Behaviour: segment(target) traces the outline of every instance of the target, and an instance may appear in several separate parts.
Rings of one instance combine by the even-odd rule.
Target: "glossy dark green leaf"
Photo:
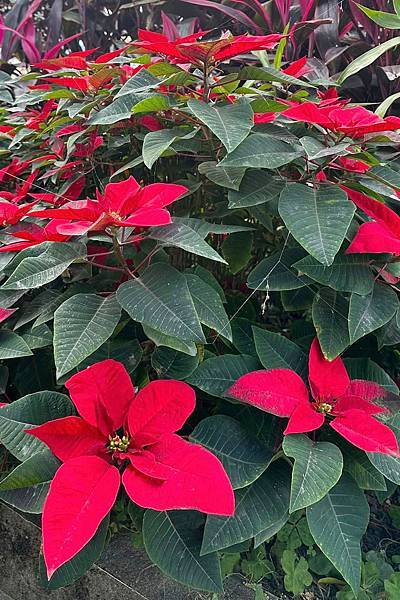
[[[278,197],[284,186],[282,180],[276,179],[272,172],[261,170],[248,170],[242,182],[238,191],[233,190],[228,193],[229,207],[233,209],[248,207],[266,203],[273,199]]]
[[[232,152],[226,156],[220,164],[225,167],[246,167],[273,169],[287,164],[291,162],[302,155],[303,151],[285,142],[268,135],[260,133],[256,133],[250,135]]]
[[[348,326],[351,344],[362,337],[383,326],[392,318],[398,309],[399,303],[396,293],[390,287],[376,283],[371,293],[364,296],[352,293],[350,300],[349,309]]]
[[[368,259],[363,254],[354,254],[346,255],[338,254],[331,266],[325,266],[311,256],[305,257],[293,265],[300,275],[306,275],[323,285],[330,287],[337,291],[348,291],[363,295],[368,294],[372,289],[374,285],[374,276],[368,263]]]
[[[321,288],[315,297],[312,309],[312,316],[317,335],[324,355],[328,360],[332,360],[340,354],[350,345],[350,341],[348,329],[348,302],[341,294],[329,288]]]
[[[152,355],[151,360],[152,367],[154,368],[160,378],[176,379],[180,380],[185,379],[190,376],[197,367],[199,363],[198,356],[191,356],[173,349],[164,347],[160,347],[155,349]]]
[[[222,463],[234,489],[246,487],[254,481],[265,471],[272,457],[272,452],[267,450],[265,446],[241,426],[239,422],[229,416],[221,415],[215,415],[202,420],[195,428],[190,436],[190,440],[204,446],[216,455]]]
[[[253,238],[252,232],[241,232],[229,235],[223,242],[221,247],[223,255],[229,265],[229,270],[234,274],[236,274],[245,268],[249,262],[252,256]]]
[[[249,372],[256,370],[259,366],[258,360],[252,356],[226,354],[219,356],[210,358],[201,363],[198,367],[187,380],[188,383],[214,396],[223,397],[228,388],[241,376]]]
[[[292,266],[295,263],[304,256],[304,251],[300,248],[289,248],[275,253],[268,257],[263,259],[249,274],[247,284],[250,289],[254,289],[274,291],[291,290],[299,289],[312,282],[312,280],[306,276],[300,277]]]
[[[270,369],[281,368],[293,370],[303,377],[306,376],[308,361],[306,356],[302,350],[293,342],[282,335],[257,327],[253,327],[254,339],[257,353],[261,363],[265,369]]]

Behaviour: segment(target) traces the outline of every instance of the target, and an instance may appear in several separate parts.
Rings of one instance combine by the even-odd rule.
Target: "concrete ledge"
[[[133,549],[129,535],[122,535],[114,537],[98,564],[91,568],[88,572],[78,583],[65,589],[49,592],[44,591],[38,584],[37,578],[38,566],[38,556],[41,538],[40,530],[37,526],[9,507],[0,502],[0,600],[44,600],[50,597],[55,600],[203,600],[209,599],[212,595],[191,591],[163,575],[158,568],[151,564],[145,552]],[[254,592],[245,586],[239,577],[229,577],[226,583],[226,592],[220,600],[254,600]]]

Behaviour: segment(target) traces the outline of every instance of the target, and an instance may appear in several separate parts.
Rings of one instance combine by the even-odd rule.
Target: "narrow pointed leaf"
[[[157,227],[151,229],[150,237],[160,242],[164,246],[168,247],[171,246],[180,248],[188,252],[219,262],[226,263],[226,262],[196,231],[183,223],[176,222],[165,226]]]
[[[350,341],[348,329],[348,302],[340,293],[336,292],[330,288],[321,288],[315,297],[312,308],[312,316],[314,324],[323,354],[328,360],[332,360],[340,354],[350,345]]]

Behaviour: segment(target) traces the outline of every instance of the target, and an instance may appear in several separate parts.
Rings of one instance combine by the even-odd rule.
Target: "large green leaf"
[[[140,94],[130,93],[115,99],[108,105],[92,115],[88,121],[88,124],[93,125],[110,125],[131,117],[131,111],[134,105],[147,96],[144,94]]]
[[[282,180],[276,179],[272,173],[264,170],[248,170],[242,182],[238,191],[232,190],[228,192],[229,208],[234,209],[241,208],[263,204],[277,197],[281,192],[284,186]]]
[[[217,291],[198,276],[193,274],[185,274],[189,290],[192,297],[197,314],[200,322],[229,340],[232,341],[232,335],[231,326],[220,296]]]
[[[195,428],[190,436],[190,440],[198,443],[204,446],[214,453],[221,461],[230,479],[234,489],[246,487],[258,478],[266,469],[272,457],[272,451],[270,451],[245,429],[241,425],[237,420],[225,415],[215,415],[202,420]]]
[[[207,554],[233,545],[253,537],[277,522],[282,521],[287,514],[289,505],[290,483],[289,471],[284,464],[275,462],[252,484],[235,492],[236,501],[235,514],[231,517],[223,517],[208,515],[206,523],[201,551],[202,554]]]
[[[16,508],[24,512],[33,513],[37,514],[42,512],[45,499],[48,493],[50,483],[60,465],[60,463],[49,450],[44,450],[35,454],[19,465],[0,482],[0,499],[6,502]]]
[[[36,256],[27,257],[22,260],[3,286],[3,289],[28,289],[40,287],[52,281],[62,274],[73,261],[86,256],[86,247],[82,244],[71,244],[64,242],[45,242],[40,245],[41,253]]]
[[[160,378],[178,379],[179,380],[185,379],[190,376],[197,367],[199,363],[199,359],[197,355],[193,356],[178,351],[171,348],[159,347],[153,353],[151,359],[151,363]]]
[[[108,359],[116,360],[123,363],[127,371],[131,374],[140,363],[143,353],[143,349],[140,343],[137,339],[125,339],[117,336],[115,339],[110,339],[78,365],[74,371],[80,371],[98,362]],[[69,374],[63,378],[62,377],[61,381],[70,375]]]
[[[179,338],[172,336],[167,335],[149,326],[150,325],[143,324],[143,330],[146,336],[151,340],[152,340],[157,347],[163,347],[170,348],[179,352],[181,352],[193,357],[197,355],[197,348],[195,342],[185,342]]]
[[[349,201],[345,192],[335,185],[328,185],[315,189],[305,185],[295,183],[287,186],[281,194],[279,204],[279,212],[286,226],[295,239],[315,258],[323,264],[328,266],[332,264],[337,253],[341,246],[353,217],[355,210],[354,204]]]
[[[248,167],[274,169],[289,163],[302,155],[303,151],[285,142],[266,134],[258,133],[250,135],[232,152],[226,156],[220,164],[225,167]]]
[[[199,173],[206,176],[211,181],[219,186],[234,190],[238,190],[241,184],[243,178],[246,171],[246,167],[226,167],[218,165],[215,161],[210,161],[199,164],[198,169]]]
[[[192,99],[187,102],[187,106],[195,117],[205,124],[223,144],[229,153],[233,151],[247,136],[250,132],[253,126],[253,111],[250,105],[246,102],[238,102],[224,106],[218,107],[196,99]]]
[[[303,377],[306,375],[308,362],[305,354],[295,343],[281,335],[258,327],[253,327],[253,332],[256,349],[260,361],[265,369],[270,369],[281,368],[293,370]]]
[[[172,129],[165,129],[154,131],[147,133],[144,139],[142,150],[143,159],[145,166],[151,169],[158,158],[171,146],[173,142],[179,139],[188,139],[194,136],[197,131],[190,131],[186,128],[179,128],[177,127]]]
[[[390,481],[400,486],[400,458],[385,454],[379,453],[367,453],[369,459],[374,467]],[[400,412],[390,418],[386,423],[392,429],[396,436],[400,445]]]
[[[251,232],[239,232],[228,237],[223,241],[221,249],[224,257],[229,265],[229,270],[234,274],[236,274],[245,268],[249,262],[252,256],[253,240],[253,233]]]
[[[45,422],[72,415],[76,412],[75,411],[72,403],[68,397],[60,393],[48,391],[44,391],[27,395],[1,408],[0,415],[0,441],[18,460],[23,461],[46,448],[44,444],[35,437],[26,433],[25,430],[30,429]]]
[[[316,160],[327,156],[336,155],[336,156],[348,154],[352,150],[349,150],[349,142],[344,143],[331,146],[327,146],[323,143],[317,139],[309,136],[305,136],[299,139],[300,144],[304,147],[306,153],[309,160]]]
[[[21,332],[21,336],[31,350],[45,347],[52,344],[53,340],[53,336],[51,331],[46,324],[43,324],[38,326],[34,325],[31,327],[25,328]]]
[[[349,375],[351,379],[361,379],[378,383],[381,386],[390,392],[398,394],[399,390],[396,384],[386,372],[383,368],[370,359],[366,358],[346,358],[344,361]]]
[[[350,297],[348,326],[351,343],[353,343],[362,337],[381,327],[389,321],[394,315],[399,306],[399,302],[396,294],[390,287],[376,283],[371,293],[365,296],[361,296],[354,293]]]
[[[120,318],[121,310],[115,296],[101,297],[94,294],[76,294],[64,302],[56,311],[54,317],[54,353],[57,372],[57,377],[60,377],[77,366],[101,346],[112,334]]]
[[[162,333],[182,340],[186,342],[195,342],[204,343],[205,339],[189,288],[185,276],[175,269],[167,264],[156,263],[146,269],[139,278],[128,281],[119,287],[117,293],[117,299],[123,309],[127,311],[133,320],[141,322]]]
[[[365,452],[349,445],[344,454],[344,469],[356,482],[361,489],[368,490],[386,491],[387,487],[385,481],[385,477],[373,466]]]
[[[361,562],[361,556],[360,541],[366,530],[369,520],[369,506],[362,491],[348,475],[344,474],[339,481],[328,493],[323,499],[307,508],[307,520],[312,535],[317,545],[342,575],[357,596],[360,584]]]
[[[223,589],[219,560],[216,553],[200,556],[203,520],[202,515],[194,511],[177,511],[159,512],[151,510],[147,510],[144,516],[143,525],[143,536],[145,548],[152,562],[158,566],[164,573],[191,588],[219,594]]]
[[[160,84],[160,79],[151,73],[145,68],[141,68],[138,72],[128,79],[128,80],[120,89],[114,98],[118,98],[132,93],[136,94],[156,87]]]
[[[188,383],[214,396],[220,397],[224,397],[226,390],[243,375],[249,372],[256,370],[259,366],[258,360],[252,356],[226,354],[219,356],[210,358],[201,363],[191,376],[187,380]]]
[[[32,355],[32,351],[27,343],[22,337],[15,333],[7,330],[0,330],[0,359],[20,358],[24,356]]]
[[[357,3],[355,3],[358,8],[367,15],[367,17],[377,24],[383,28],[388,29],[400,29],[400,19],[399,15],[369,8]]]
[[[372,290],[374,283],[374,276],[368,263],[368,258],[361,254],[354,254],[348,255],[338,254],[330,266],[326,266],[311,256],[307,256],[302,259],[293,265],[300,275],[306,275],[323,285],[329,286],[337,291],[349,291],[363,295],[367,294]]]
[[[294,458],[294,464],[292,474],[290,505],[290,512],[302,509],[315,503],[322,499],[341,477],[343,466],[343,456],[338,447],[329,442],[314,442],[307,436],[303,434],[297,435],[288,435],[284,437],[283,450],[287,456]]]
[[[340,354],[350,345],[350,341],[348,329],[348,302],[341,294],[329,288],[321,288],[315,297],[312,308],[312,316],[316,331],[321,347],[323,353],[326,359],[332,360]]]
[[[93,537],[75,557],[60,567],[48,581],[47,577],[45,564],[42,553],[40,554],[39,563],[39,578],[41,587],[48,591],[64,588],[70,585],[83,576],[86,572],[100,556],[105,546],[110,519],[108,515],[103,520]]]
[[[235,317],[231,322],[233,340],[233,344],[240,354],[246,354],[252,356],[256,356],[256,350],[254,342],[253,333],[252,326],[253,328],[253,322],[247,319],[239,317]]]
[[[295,263],[304,256],[304,251],[300,248],[286,248],[285,250],[277,252],[261,261],[249,274],[247,284],[249,288],[254,289],[274,291],[292,290],[301,288],[313,281],[306,276],[300,277],[292,266]]]
[[[350,76],[354,75],[374,62],[386,52],[399,45],[400,43],[400,37],[394,37],[381,44],[378,45],[370,50],[359,56],[350,63],[339,76],[337,80],[337,84],[341,84]]]
[[[197,255],[219,262],[227,263],[203,238],[199,233],[184,223],[175,222],[167,225],[150,229],[150,237],[160,242],[164,247],[172,246],[177,247]]]

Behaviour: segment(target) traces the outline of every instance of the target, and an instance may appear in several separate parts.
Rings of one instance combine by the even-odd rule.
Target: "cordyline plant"
[[[386,498],[400,482],[398,387],[383,367],[397,378],[396,346],[400,341],[398,286],[400,165],[398,161],[400,118],[380,115],[343,99],[336,84],[309,78],[314,65],[303,56],[283,70],[258,65],[252,51],[273,52],[283,35],[214,37],[205,31],[172,40],[159,33],[141,31],[136,42],[104,55],[87,50],[41,60],[28,75],[3,81],[10,98],[1,107],[0,201],[1,227],[0,350],[3,405],[0,409],[0,440],[10,455],[8,471],[0,482],[0,498],[21,510],[43,514],[42,584],[49,590],[71,584],[100,556],[115,503],[131,515],[152,561],[172,577],[193,588],[215,593],[223,591],[219,554],[237,544],[260,545],[277,533],[294,512],[305,511],[312,538],[356,595],[360,585],[361,541],[369,522],[368,497],[375,491]]]

